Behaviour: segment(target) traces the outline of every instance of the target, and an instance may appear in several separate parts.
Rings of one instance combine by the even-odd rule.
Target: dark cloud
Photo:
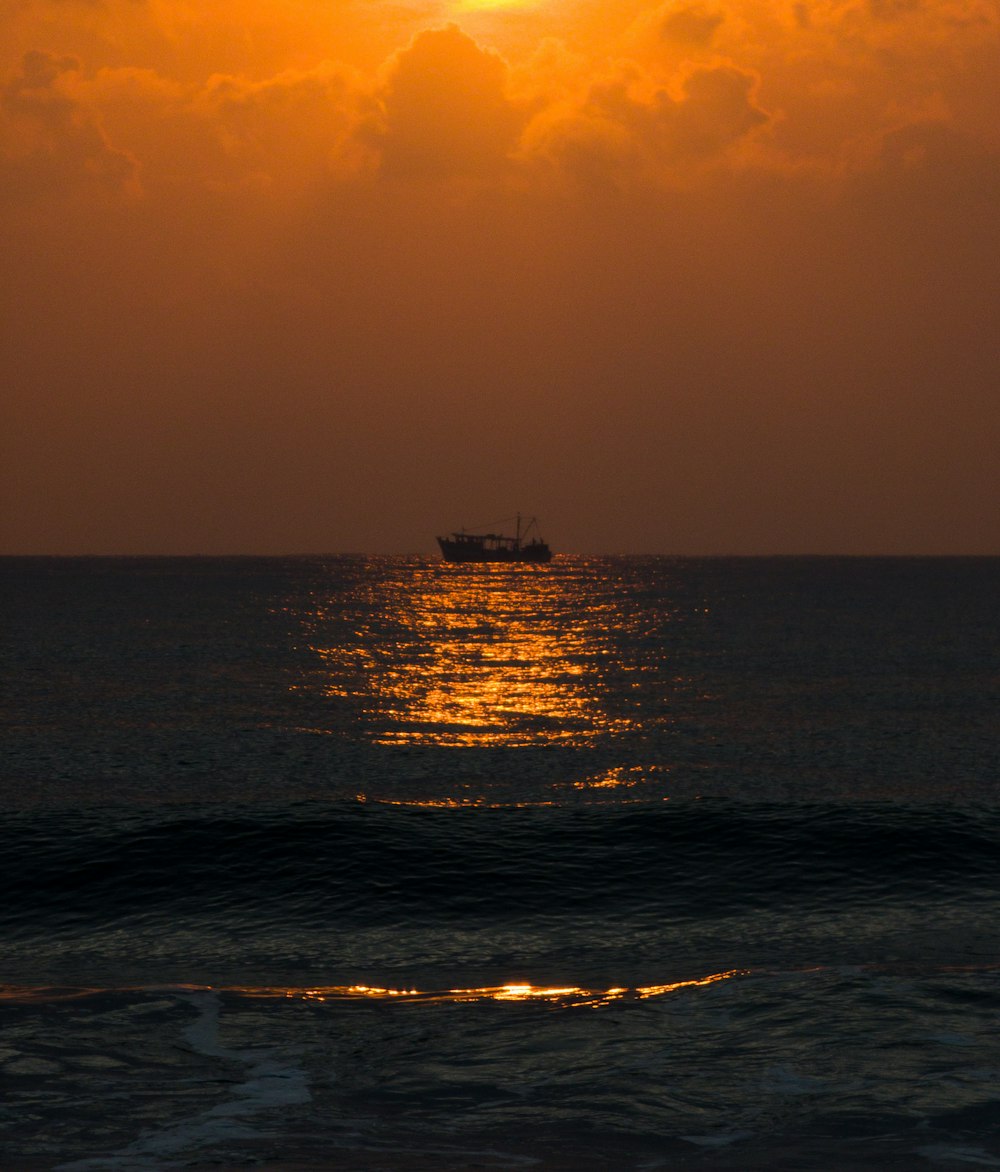
[[[551,121],[529,139],[533,150],[576,174],[592,179],[609,178],[611,172],[631,169],[646,172],[674,168],[719,156],[754,130],[768,122],[770,116],[756,104],[756,76],[729,64],[695,68],[683,81],[678,98],[662,87],[651,92],[642,84],[645,79],[634,70],[591,87],[584,103],[570,115]]]
[[[381,149],[383,172],[398,176],[440,176],[488,172],[504,164],[515,144],[525,116],[506,97],[507,66],[497,54],[481,48],[454,24],[419,34],[407,49],[397,54],[387,74],[382,95],[382,117],[377,125],[369,126],[368,137]]]
[[[75,58],[34,50],[24,56],[21,73],[4,87],[0,104],[3,117],[3,156],[0,160],[0,191],[9,200],[67,193],[83,185],[123,193],[136,185],[137,167],[134,158],[111,144],[94,113],[74,96],[73,90],[80,73],[80,64]]]
[[[684,100],[675,104],[668,120],[671,124],[670,135],[679,150],[697,155],[710,154],[719,151],[768,121],[768,115],[754,103],[756,77],[732,65],[698,68],[688,76],[683,86]]]
[[[661,34],[666,40],[701,46],[708,45],[725,18],[723,13],[707,8],[701,4],[695,3],[671,7],[664,13],[660,27]]]
[[[922,0],[868,0],[869,11],[874,18],[881,21],[894,21],[920,10],[922,6]]]
[[[30,115],[51,125],[64,124],[72,115],[74,102],[56,86],[62,75],[80,73],[80,61],[73,56],[61,56],[33,49],[25,54],[22,63],[22,72],[5,86],[3,92],[3,105],[8,111]]]

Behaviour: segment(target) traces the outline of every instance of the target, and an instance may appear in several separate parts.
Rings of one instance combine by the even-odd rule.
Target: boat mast
[[[521,524],[521,515],[518,511],[516,515],[517,526],[516,524],[516,532],[515,549],[520,550]]]

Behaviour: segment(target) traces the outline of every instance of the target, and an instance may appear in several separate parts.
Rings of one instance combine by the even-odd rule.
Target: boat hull
[[[541,564],[549,562],[552,556],[549,546],[543,542],[532,542],[517,548],[485,548],[475,543],[466,541],[456,541],[439,537],[438,541],[444,561],[458,563],[522,563]]]

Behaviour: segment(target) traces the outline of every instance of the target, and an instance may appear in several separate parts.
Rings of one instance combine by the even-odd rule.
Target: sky
[[[0,0],[0,552],[11,554],[432,553],[435,534],[532,513],[555,551],[600,554],[1000,554],[1000,5],[997,0],[330,0]]]

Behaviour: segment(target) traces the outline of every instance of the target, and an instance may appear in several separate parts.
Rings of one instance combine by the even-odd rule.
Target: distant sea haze
[[[0,559],[5,635],[0,878],[11,897],[0,908],[0,1005],[6,1110],[0,1119],[0,1166],[77,1172],[188,1167],[666,1169],[1000,1167],[997,913],[1000,909],[999,559],[557,558],[549,566],[461,566],[426,558]]]

